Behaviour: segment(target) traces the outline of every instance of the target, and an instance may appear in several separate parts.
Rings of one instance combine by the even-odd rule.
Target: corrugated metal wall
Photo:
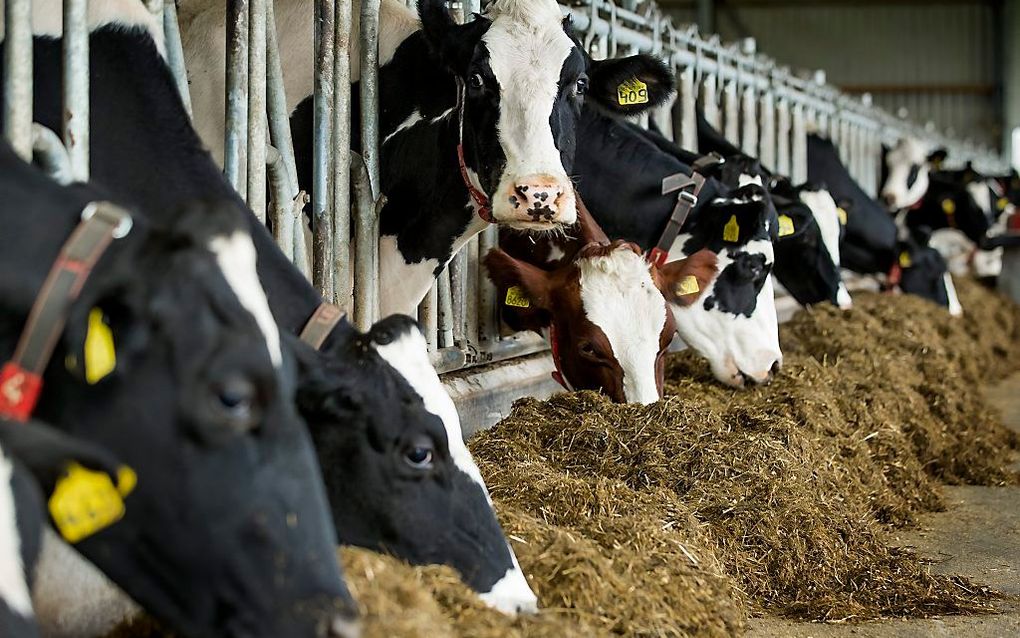
[[[999,72],[996,61],[998,4],[994,2],[818,2],[775,2],[730,0],[717,3],[717,27],[726,42],[750,35],[758,40],[758,50],[793,68],[824,69],[830,82],[850,90],[871,89],[875,103],[894,113],[904,106],[915,121],[933,121],[942,130],[997,147],[1001,139],[1001,101],[997,87]],[[692,21],[695,14],[687,7],[676,9],[674,20]]]

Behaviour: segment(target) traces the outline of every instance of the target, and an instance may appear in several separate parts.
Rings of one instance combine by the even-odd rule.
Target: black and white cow
[[[52,494],[58,480],[73,463],[90,472],[105,473],[113,486],[117,483],[120,465],[108,452],[92,444],[71,437],[37,420],[30,420],[24,423],[0,420],[0,634],[6,638],[31,638],[39,636],[31,596],[36,567],[41,548],[44,526],[49,518],[43,499]]]
[[[905,292],[925,297],[948,308],[952,315],[961,312],[953,283],[942,258],[935,259],[931,253],[936,253],[928,244],[930,230],[922,228],[899,229],[895,220],[879,203],[867,195],[851,176],[840,160],[838,151],[830,141],[813,134],[807,137],[808,180],[824,184],[843,209],[846,221],[841,253],[843,267],[858,273],[887,275],[887,284]]]
[[[264,292],[253,272],[255,252],[243,218],[229,207],[196,204],[160,231],[137,217],[129,234],[112,242],[67,310],[67,321],[45,373],[35,415],[63,431],[106,448],[137,472],[137,485],[127,500],[130,506],[121,522],[75,542],[76,548],[157,617],[186,634],[318,636],[318,628],[334,625],[341,635],[348,635],[355,608],[335,562],[321,560],[332,552],[335,542],[322,483],[305,425],[294,410],[294,361],[271,318]],[[0,269],[19,276],[0,279],[0,352],[5,360],[11,357],[33,304],[63,244],[77,226],[87,205],[106,197],[91,187],[59,187],[0,143],[0,225]],[[105,344],[102,362],[91,357],[95,340]],[[74,583],[74,574],[61,568],[63,582]],[[5,383],[5,396],[18,396]]]
[[[881,200],[890,211],[898,211],[916,205],[928,189],[930,172],[938,169],[947,154],[944,149],[930,149],[928,145],[915,138],[906,137],[900,139],[894,147],[890,148],[883,146],[880,180],[881,184],[880,195]]]
[[[633,114],[661,104],[672,92],[671,77],[661,62],[646,55],[589,64],[555,0],[495,0],[479,18],[462,26],[454,23],[443,0],[422,0],[418,5],[421,29],[409,30],[417,21],[400,0],[385,0],[381,33],[379,89],[380,99],[381,189],[388,199],[380,215],[380,309],[383,315],[395,312],[413,313],[437,275],[460,247],[491,223],[534,232],[574,223],[576,216],[571,179],[577,118],[582,103],[589,100]],[[311,185],[312,136],[311,57],[303,47],[289,52],[282,44],[285,73],[302,73],[308,80],[292,122],[301,185]],[[617,101],[617,86],[635,77],[646,83],[648,103],[622,107]],[[187,26],[186,45],[199,52],[209,50],[208,42],[219,39],[191,30],[215,22],[200,14]],[[311,28],[312,0],[303,0],[305,22],[281,24],[281,42],[289,41],[295,28],[308,29],[299,36],[306,39]],[[222,85],[208,84],[200,92],[222,92]]]
[[[774,240],[777,228],[777,215],[763,186],[750,180],[730,189],[714,176],[708,180],[669,254],[671,260],[689,256],[706,247],[718,255],[717,275],[698,302],[688,307],[671,306],[681,339],[707,359],[717,380],[732,386],[768,382],[781,366],[782,357],[778,341],[778,326],[771,273],[774,263]],[[662,177],[692,170],[674,153],[663,152],[657,144],[632,126],[586,107],[582,112],[575,166],[579,193],[609,238],[631,240],[647,251],[656,244],[672,212],[676,199],[662,196]]]
[[[317,352],[299,343],[292,344],[300,362],[297,407],[308,422],[322,468],[339,541],[391,552],[414,563],[446,563],[456,568],[488,604],[509,612],[534,609],[537,602],[496,519],[488,493],[463,440],[458,414],[428,360],[424,338],[415,321],[396,315],[383,320],[363,334],[345,320],[334,329]],[[322,301],[319,295],[287,259],[223,177],[191,127],[157,44],[160,31],[154,33],[143,5],[133,2],[108,5],[113,13],[95,16],[91,38],[91,177],[115,198],[134,206],[151,219],[170,224],[179,206],[195,199],[223,200],[233,211],[242,211],[256,247],[258,276],[267,292],[272,317],[288,336],[299,333]],[[35,117],[49,127],[60,127],[60,41],[38,36],[35,43]]]

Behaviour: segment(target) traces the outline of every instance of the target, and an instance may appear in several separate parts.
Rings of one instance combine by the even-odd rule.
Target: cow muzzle
[[[548,174],[533,174],[511,180],[504,180],[499,189],[500,194],[495,199],[493,207],[494,221],[516,228],[531,230],[549,230],[559,226],[572,225],[576,220],[576,203],[572,184],[564,177],[558,177]]]

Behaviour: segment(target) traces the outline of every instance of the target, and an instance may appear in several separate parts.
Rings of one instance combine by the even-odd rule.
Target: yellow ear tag
[[[530,301],[529,299],[520,286],[512,286],[506,290],[505,305],[515,307],[525,308],[530,307]]]
[[[104,472],[89,470],[76,463],[70,463],[64,476],[60,478],[48,503],[50,514],[60,534],[70,543],[75,543],[119,521],[125,513],[123,498],[133,490],[137,482],[137,478],[133,470],[125,466],[118,469],[118,485],[114,486],[109,476]]]
[[[847,211],[841,207],[837,207],[837,212],[840,224],[842,225],[846,225],[848,216]]]
[[[781,215],[778,217],[779,225],[778,233],[779,237],[783,237],[794,234],[795,228],[793,221],[788,215]]]
[[[620,105],[631,105],[644,104],[649,102],[647,86],[644,82],[635,77],[621,83],[618,87],[618,101]]]
[[[942,201],[942,208],[945,214],[949,215],[953,215],[956,211],[956,207],[955,202],[951,199],[946,199]]]
[[[899,264],[901,268],[909,268],[913,265],[909,253],[906,251],[902,251],[899,256]]]
[[[727,242],[737,242],[739,239],[740,228],[735,215],[732,215],[731,217],[724,227],[723,232],[723,240]]]
[[[694,275],[687,275],[678,283],[675,290],[678,297],[680,296],[697,293],[701,290],[697,279]]]
[[[88,328],[84,344],[85,378],[88,384],[94,384],[112,372],[116,366],[116,354],[111,330],[104,321],[102,311],[98,308],[94,308],[89,312]]]
[[[1001,211],[1005,210],[1009,202],[1008,198],[1002,197],[997,200],[997,210]]]

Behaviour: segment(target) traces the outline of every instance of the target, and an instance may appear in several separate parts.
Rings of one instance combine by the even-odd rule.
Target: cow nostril
[[[361,634],[361,629],[360,624],[356,618],[351,618],[338,615],[334,617],[329,626],[328,634],[328,638],[360,638]]]

